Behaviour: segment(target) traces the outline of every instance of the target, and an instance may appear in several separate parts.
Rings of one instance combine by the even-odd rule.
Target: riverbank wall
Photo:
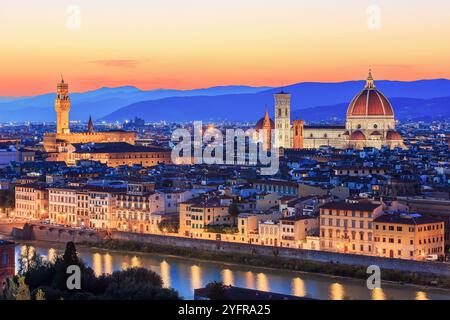
[[[23,229],[23,228],[25,224],[24,222],[0,222],[0,234],[2,234],[8,236],[13,236],[14,230],[15,229]]]
[[[425,262],[385,258],[348,254],[343,254],[331,252],[264,246],[211,240],[194,239],[181,237],[143,234],[113,231],[109,237],[114,240],[130,241],[189,248],[197,248],[201,250],[219,251],[253,255],[274,256],[292,259],[306,260],[325,263],[329,263],[368,267],[368,266],[375,265],[381,269],[385,269],[439,276],[450,277],[450,264],[435,262]]]
[[[20,225],[10,225],[7,229],[5,226],[3,233],[0,228],[1,233],[12,236],[17,239],[55,242],[66,243],[71,241],[75,243],[81,243],[86,242],[97,243],[102,241],[108,237],[108,235],[106,231],[76,229],[60,226],[32,223],[27,223]],[[5,232],[9,230],[9,233]]]
[[[0,233],[11,236],[17,239],[45,241],[65,243],[71,241],[75,243],[100,243],[108,239],[124,241],[131,241],[141,243],[150,243],[164,246],[172,246],[182,248],[196,248],[202,250],[217,252],[237,253],[255,256],[275,256],[285,258],[346,265],[367,267],[373,265],[386,269],[398,271],[411,272],[428,275],[441,276],[450,278],[450,264],[438,262],[425,262],[395,259],[329,252],[286,248],[227,242],[212,240],[195,239],[171,235],[171,236],[134,233],[115,231],[110,232],[67,228],[62,226],[28,223],[10,224],[0,224]]]

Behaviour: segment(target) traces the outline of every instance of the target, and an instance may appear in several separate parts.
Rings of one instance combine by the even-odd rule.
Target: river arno
[[[96,274],[108,273],[130,267],[144,267],[152,270],[161,275],[165,286],[174,288],[186,299],[193,299],[193,289],[201,287],[214,280],[237,286],[319,299],[440,299],[450,300],[450,290],[444,290],[397,284],[383,283],[382,288],[372,291],[366,288],[366,281],[306,273],[250,267],[239,265],[233,265],[168,256],[139,253],[114,252],[86,247],[78,246],[77,248],[80,256],[86,264],[93,268]],[[41,242],[29,242],[28,244],[36,249],[38,254],[48,258],[63,252],[64,244]],[[24,243],[19,241],[16,247],[16,262],[19,257]]]

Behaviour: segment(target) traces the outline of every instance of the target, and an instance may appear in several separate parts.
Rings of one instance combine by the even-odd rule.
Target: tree
[[[24,275],[30,270],[37,268],[42,265],[44,264],[42,257],[38,256],[34,248],[26,244],[23,248],[21,255],[18,261],[18,274],[20,275]]]
[[[228,300],[228,298],[225,285],[221,282],[213,281],[215,282],[208,283],[205,288],[206,290],[206,297],[212,300]]]
[[[120,271],[116,271],[112,274],[96,277],[94,271],[83,263],[78,257],[75,245],[69,242],[63,256],[59,256],[52,262],[45,262],[36,256],[35,252],[30,248],[24,248],[23,256],[19,261],[20,271],[17,276],[7,279],[4,292],[0,299],[21,300],[28,300],[32,298],[36,300],[87,300],[110,299],[132,299],[139,300],[143,299],[158,300],[179,299],[178,291],[161,287],[163,283],[162,279],[156,272],[143,268],[132,268]],[[67,267],[71,265],[79,265],[81,273],[81,290],[68,290],[67,285]]]
[[[35,295],[35,300],[41,301],[46,300],[45,298],[45,294],[42,289],[38,289]]]
[[[124,283],[128,283],[141,284],[148,285],[156,287],[162,287],[163,283],[162,278],[156,273],[150,270],[143,268],[130,268],[120,271],[115,271],[110,277],[110,281],[120,285]]]
[[[165,232],[172,233],[178,233],[179,225],[179,224],[178,220],[172,220],[169,219],[161,221],[158,225],[158,229],[162,232],[167,233]]]
[[[8,278],[6,282],[6,286],[4,291],[4,295],[7,300],[31,300],[31,296],[29,288],[26,284],[25,281],[25,277],[23,276],[16,276],[12,278]]]
[[[78,257],[75,245],[73,242],[68,242],[64,253],[62,257],[57,258],[54,264],[55,268],[55,272],[53,280],[52,287],[63,291],[67,290],[67,279],[71,275],[67,274],[68,267],[74,265],[79,266],[81,271],[85,271],[86,267],[83,262],[82,263]]]

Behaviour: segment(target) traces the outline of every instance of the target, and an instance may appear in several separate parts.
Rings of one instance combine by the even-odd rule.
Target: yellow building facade
[[[413,260],[425,260],[427,256],[434,255],[441,258],[444,254],[445,241],[444,236],[444,222],[438,219],[419,215],[399,214],[386,214],[374,220],[374,235],[375,255],[382,257]]]

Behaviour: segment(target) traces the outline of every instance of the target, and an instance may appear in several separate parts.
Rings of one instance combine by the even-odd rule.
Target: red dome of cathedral
[[[396,131],[392,130],[389,130],[387,133],[386,139],[389,140],[402,140],[402,138],[400,134]]]
[[[349,106],[347,112],[347,116],[394,116],[394,114],[392,106],[388,100],[380,91],[375,88],[374,81],[371,72],[369,72],[365,88],[359,93],[354,97]]]
[[[265,122],[271,123],[270,124],[270,130],[274,130],[275,128],[275,124],[273,120],[269,118],[268,111],[266,110],[265,116],[258,121],[255,126],[255,130],[258,131],[262,129],[265,129]]]
[[[366,140],[366,138],[364,134],[361,131],[357,130],[359,131],[355,131],[351,134],[349,139],[352,140]]]

